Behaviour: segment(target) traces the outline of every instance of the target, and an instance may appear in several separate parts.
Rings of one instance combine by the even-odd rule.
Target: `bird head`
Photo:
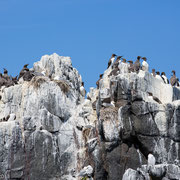
[[[112,54],[112,57],[118,56],[116,54]]]
[[[118,56],[117,59],[120,59],[124,56]]]
[[[4,70],[4,74],[7,74],[8,73],[7,69],[3,68]]]
[[[147,59],[146,57],[142,57],[142,58],[145,62]]]
[[[30,64],[26,64],[25,63],[24,68],[28,68],[26,67]]]
[[[124,59],[123,57],[122,59],[125,64],[126,60],[125,57]]]
[[[99,74],[101,75],[98,77],[102,78],[103,74]]]
[[[175,73],[175,70],[172,70],[172,74],[175,75],[176,71]]]
[[[131,64],[133,64],[133,61],[129,60],[128,62]]]

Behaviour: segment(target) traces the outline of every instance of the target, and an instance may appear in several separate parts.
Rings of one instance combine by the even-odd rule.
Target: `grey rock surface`
[[[128,66],[123,64],[119,64],[119,74],[109,76],[112,70],[111,66],[105,71],[102,78],[99,83],[99,89],[91,88],[85,100],[85,90],[82,94],[82,79],[77,70],[73,68],[70,58],[54,54],[43,56],[40,61],[36,62],[31,70],[35,73],[31,81],[27,82],[22,80],[18,84],[8,88],[2,87],[0,91],[1,98],[0,103],[0,175],[3,175],[5,180],[14,179],[31,180],[81,180],[80,174],[87,175],[89,179],[103,180],[156,179],[180,179],[180,88],[171,86],[154,77],[148,72],[141,71],[138,73],[128,73]],[[148,155],[152,153],[156,163],[148,163]],[[87,167],[91,167],[89,173],[86,173]]]

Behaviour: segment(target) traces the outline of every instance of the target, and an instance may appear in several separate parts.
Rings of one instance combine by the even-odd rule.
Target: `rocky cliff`
[[[33,70],[37,75],[29,82],[19,80],[19,84],[7,88],[2,87],[0,93],[1,97],[0,104],[0,179],[29,180],[79,180],[83,179],[112,180],[140,180],[161,179],[166,180],[175,179],[180,180],[180,88],[165,84],[160,80],[154,77],[148,72],[141,71],[138,73],[128,73],[126,67],[120,64],[120,71],[117,76],[111,75],[112,68],[110,67],[104,72],[103,77],[99,82],[99,89],[91,88],[85,99],[82,83],[82,79],[78,72],[73,66],[69,57],[64,57],[55,54],[43,56],[39,62],[34,63]],[[150,154],[155,158],[156,163],[151,163],[151,159],[148,158]]]

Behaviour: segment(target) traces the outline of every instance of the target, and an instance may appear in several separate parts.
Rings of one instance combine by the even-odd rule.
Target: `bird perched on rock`
[[[143,60],[142,65],[142,70],[144,71],[148,71],[149,70],[149,66],[147,62],[147,58],[146,57],[142,57]]]
[[[170,82],[172,86],[175,86],[177,82],[176,72],[173,70],[172,72],[173,74],[171,78],[170,77]]]
[[[134,64],[134,70],[137,74],[139,71],[141,66],[140,63],[141,56],[138,56],[137,59]]]
[[[3,77],[2,73],[0,73],[0,88],[5,85],[5,81],[6,81]]]
[[[18,84],[18,79],[17,78],[18,76],[14,77],[12,77],[12,80],[14,84]]]
[[[118,56],[116,54],[112,54],[112,55],[108,63],[108,68],[112,65],[114,61],[116,56]]]
[[[128,69],[129,73],[134,72],[134,68],[133,61],[129,60],[131,61],[127,61],[129,62],[129,66]]]
[[[81,85],[80,89],[80,93],[84,98],[86,94],[86,91],[84,87],[84,82],[82,82]]]
[[[113,69],[117,67],[118,67],[118,66],[121,61],[121,58],[124,56],[118,56],[116,60],[113,64],[112,67]]]
[[[156,161],[155,157],[151,154],[149,154],[148,157],[148,166],[154,166],[156,162]]]
[[[162,78],[165,84],[169,84],[169,81],[167,77],[166,76],[165,72],[162,72],[161,74],[161,78]]]
[[[25,73],[29,71],[30,70],[26,67],[30,64],[25,64],[23,68],[20,72],[18,79],[18,80],[22,77],[23,77]]]
[[[26,81],[31,81],[31,79],[35,76],[33,71],[26,71],[23,76],[23,80]]]
[[[129,64],[126,63],[126,59],[124,58],[122,58],[122,62],[120,63],[118,67],[119,69],[119,73],[122,74],[130,72],[128,70]]]
[[[9,75],[8,74],[7,68],[6,70],[4,67],[4,72],[3,77],[4,81],[4,85],[7,87],[13,86],[14,84]]]
[[[118,75],[119,69],[118,67],[121,62],[121,60],[122,56],[118,56],[116,60],[113,64],[112,66],[112,70],[110,74],[107,76],[109,77],[113,75],[114,76]]]
[[[96,83],[97,87],[98,90],[99,88],[99,83],[103,76],[103,74],[100,74],[99,79]]]
[[[156,76],[156,74],[155,69],[152,69],[152,73],[151,73],[155,78]]]
[[[8,81],[9,79],[10,81],[10,76],[9,78],[7,69],[4,68],[4,71],[3,78]]]
[[[122,63],[126,63],[126,59],[124,58],[121,59],[123,60]]]
[[[156,78],[162,81],[163,81],[160,75],[160,72],[158,70],[156,73]]]

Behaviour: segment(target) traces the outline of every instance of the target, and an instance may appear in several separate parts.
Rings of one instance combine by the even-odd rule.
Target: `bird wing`
[[[108,62],[108,69],[111,64],[111,58]]]
[[[163,76],[160,77],[163,79],[163,80],[166,85],[166,82]]]

